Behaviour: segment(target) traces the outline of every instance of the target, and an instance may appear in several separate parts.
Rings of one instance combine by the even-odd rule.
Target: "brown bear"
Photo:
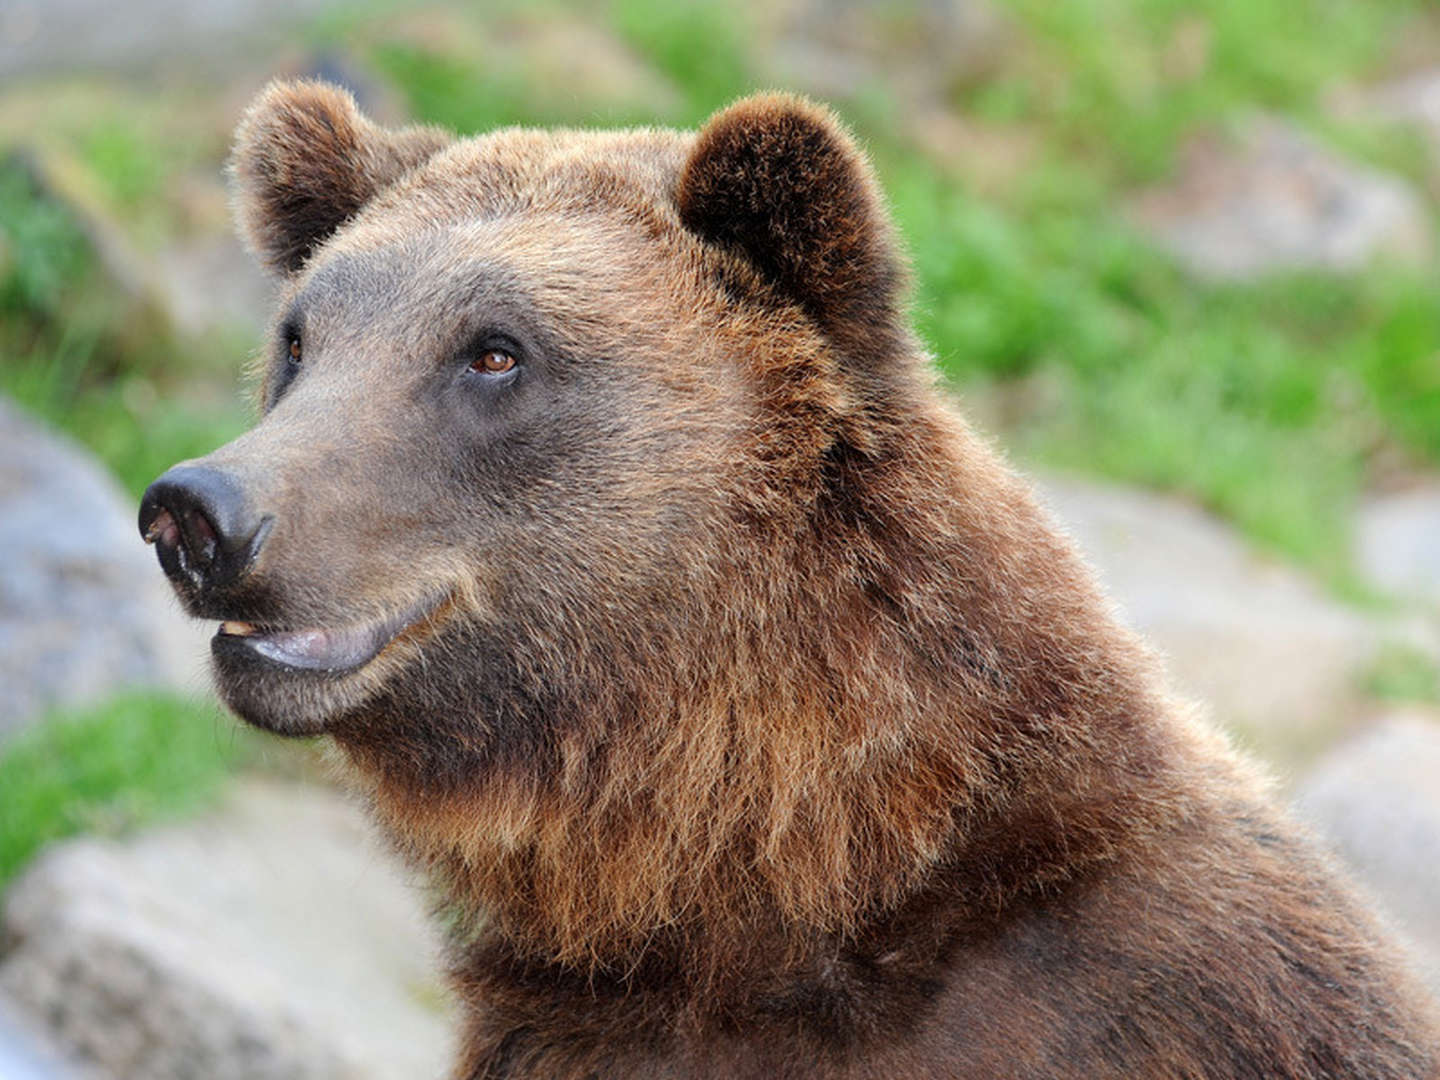
[[[1358,902],[1228,747],[1168,690],[1149,651],[1117,622],[1088,570],[1021,481],[953,413],[905,316],[905,271],[868,163],[830,112],[788,96],[755,96],[719,113],[698,133],[505,130],[474,138],[373,126],[337,88],[299,81],[266,89],[240,125],[232,166],[241,234],[283,285],[271,342],[261,359],[262,420],[234,443],[169,471],[145,493],[140,525],[193,615],[222,621],[212,651],[220,693],[241,718],[276,733],[333,739],[388,835],[436,880],[453,942],[453,983],[466,1014],[457,1078],[1433,1077],[1440,1065],[1437,1015]]]

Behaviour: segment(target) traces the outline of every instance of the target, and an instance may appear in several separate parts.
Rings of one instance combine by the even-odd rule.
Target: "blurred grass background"
[[[0,847],[0,891],[43,845],[77,832],[111,834],[205,806],[230,770],[246,759],[249,741],[218,706],[207,707],[173,694],[136,691],[96,705],[59,714],[23,732],[7,745],[0,759]]]
[[[1433,189],[1436,178],[1413,133],[1335,118],[1324,107],[1328,90],[1378,74],[1427,8],[1410,0],[1338,0],[1261,5],[1233,0],[1008,1],[1018,43],[981,74],[948,88],[951,104],[981,125],[1023,136],[1027,160],[1003,185],[983,185],[915,144],[882,84],[835,103],[872,151],[918,273],[915,316],[943,371],[963,393],[996,406],[1007,443],[1021,455],[1189,495],[1238,524],[1261,546],[1303,563],[1337,586],[1348,581],[1348,511],[1377,470],[1429,466],[1440,460],[1440,283],[1431,267],[1381,268],[1360,276],[1303,273],[1238,285],[1199,285],[1138,236],[1115,210],[1122,193],[1166,174],[1185,135],[1263,109],[1281,110],[1329,133],[1350,151]],[[206,450],[247,423],[244,402],[229,389],[250,342],[179,339],[107,283],[82,228],[42,192],[15,156],[0,171],[0,346],[7,357],[0,388],[93,447],[136,493],[170,461]],[[755,8],[620,0],[598,10],[605,28],[659,75],[667,92],[657,101],[583,101],[558,79],[486,50],[486,21],[515,17],[512,9],[432,8],[431,33],[391,33],[400,17],[382,8],[321,19],[308,32],[314,54],[345,50],[390,84],[412,117],[467,133],[510,124],[693,126],[729,100],[770,82],[746,46],[759,35]],[[198,163],[218,168],[224,134],[204,137],[141,87],[97,110],[81,95],[44,139],[84,178],[87,196],[148,244],[179,228],[172,182]],[[1167,74],[1178,37],[1197,24],[1206,27],[1206,65],[1182,78]],[[527,4],[525,19],[580,20],[579,10],[552,3],[542,12]]]
[[[1169,176],[1189,135],[1236,124],[1257,110],[1284,114],[1352,157],[1410,181],[1432,209],[1440,187],[1434,162],[1414,131],[1333,108],[1335,89],[1373,83],[1440,43],[1440,20],[1422,0],[1004,0],[996,5],[1009,29],[989,54],[938,78],[939,108],[964,120],[966,138],[953,147],[924,123],[884,70],[832,101],[871,152],[916,269],[914,316],[944,375],[1017,458],[1185,495],[1237,525],[1259,548],[1304,567],[1341,597],[1368,600],[1352,569],[1350,520],[1361,494],[1440,467],[1440,280],[1431,264],[1377,264],[1363,274],[1285,273],[1246,283],[1198,282],[1138,232],[1121,209],[1127,194]],[[248,328],[188,330],[156,307],[142,268],[185,235],[213,226],[226,210],[193,176],[217,177],[239,109],[272,69],[362,71],[388,121],[423,120],[467,133],[509,124],[693,126],[737,96],[776,83],[759,46],[771,28],[760,5],[622,0],[582,7],[553,0],[543,5],[364,5],[315,18],[282,56],[258,58],[232,86],[180,65],[119,78],[78,73],[11,84],[0,100],[0,391],[93,449],[135,495],[171,462],[205,452],[243,430],[251,416],[238,374],[259,338]],[[7,791],[0,880],[42,841],[87,823],[142,820],[187,804],[244,754],[215,737],[214,716],[168,700],[129,698],[47,724],[0,756],[0,788]],[[1379,696],[1435,698],[1434,669],[1402,655],[1375,672]],[[571,79],[561,47],[602,52],[597,42],[629,58],[613,88]],[[873,25],[904,64],[922,28],[902,4]]]

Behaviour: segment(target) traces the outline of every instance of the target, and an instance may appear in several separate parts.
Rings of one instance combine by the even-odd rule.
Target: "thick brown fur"
[[[885,211],[869,169],[849,136],[819,110],[800,106],[792,97],[776,96],[751,98],[744,107],[719,116],[703,130],[680,177],[676,198],[683,223],[701,237],[733,250],[792,297],[831,338],[839,357],[858,364],[887,358],[899,343],[881,338],[903,328],[900,305],[903,277]]]
[[[270,269],[287,274],[299,269],[314,249],[373,197],[419,165],[451,140],[445,133],[426,127],[392,132],[376,127],[359,113],[348,93],[312,81],[272,86],[255,101],[237,130],[232,179],[246,196],[236,204],[239,229],[251,252]]]
[[[275,524],[249,580],[220,598],[185,595],[196,613],[281,626],[328,625],[391,614],[429,595],[443,598],[360,670],[312,680],[216,658],[222,691],[242,716],[280,732],[331,735],[396,844],[434,875],[453,925],[455,983],[467,1014],[459,1077],[1427,1077],[1440,1063],[1436,1016],[1358,903],[1225,744],[1168,692],[1146,648],[1117,623],[1088,571],[1022,482],[950,410],[901,314],[903,271],[870,167],[830,113],[785,95],[741,101],[692,134],[505,131],[441,148],[436,133],[389,135],[364,122],[344,95],[314,83],[271,88],[242,124],[235,160],[238,216],[254,248],[287,278],[277,341],[307,339],[303,368],[267,363],[264,422],[206,461],[239,479]],[[523,339],[524,378],[480,409],[451,359],[499,319]]]

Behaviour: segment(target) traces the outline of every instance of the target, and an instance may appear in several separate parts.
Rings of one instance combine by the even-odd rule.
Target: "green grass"
[[[1009,73],[966,90],[960,101],[980,114],[1043,128],[1048,146],[1059,156],[1087,160],[1120,184],[1155,178],[1164,172],[1179,141],[1198,128],[1226,123],[1251,110],[1271,110],[1311,120],[1319,110],[1318,94],[1347,80],[1361,80],[1373,70],[1424,6],[1420,0],[1289,0],[1283,3],[1254,3],[1248,0],[1003,0],[1003,8],[1022,30],[1023,46]]]
[[[30,353],[0,375],[0,391],[20,403],[27,411],[77,439],[109,467],[127,491],[138,497],[153,479],[179,461],[205,455],[242,433],[248,425],[248,412],[238,388],[229,394],[208,395],[202,400],[178,403],[174,398],[176,381],[125,371],[107,378],[97,378],[84,364],[85,348],[73,346],[46,353]]]
[[[137,130],[118,124],[107,124],[88,132],[81,142],[80,151],[91,172],[102,182],[108,194],[118,207],[131,212],[148,208],[163,199],[166,182],[178,164],[158,151],[157,140],[144,138]]]
[[[527,123],[563,122],[569,117],[559,108],[544,108],[527,85],[522,72],[440,55],[409,44],[386,42],[376,45],[370,56],[379,71],[402,88],[409,110],[420,119],[458,131],[474,132]]]
[[[1378,270],[1353,279],[1319,274],[1285,276],[1246,286],[1198,286],[1111,217],[1049,210],[1023,214],[972,197],[921,163],[888,160],[884,170],[894,209],[910,244],[918,273],[917,320],[945,372],[959,385],[1025,383],[1047,387],[1040,408],[1021,418],[1006,440],[1030,456],[1149,486],[1187,492],[1233,520],[1264,546],[1303,562],[1336,583],[1347,574],[1349,513],[1376,454],[1396,451],[1418,462],[1440,459],[1440,288],[1429,271]]]
[[[1364,689],[1374,697],[1390,702],[1440,704],[1440,668],[1432,657],[1410,647],[1392,646],[1382,652],[1363,682]]]
[[[202,808],[218,791],[223,780],[245,753],[245,739],[217,707],[159,693],[132,693],[83,710],[62,712],[37,722],[0,749],[0,890],[47,843],[81,832],[111,834]]]
[[[919,271],[918,320],[943,369],[958,385],[1040,386],[1039,403],[1006,436],[1023,454],[1130,482],[1188,493],[1233,521],[1264,547],[1304,563],[1335,585],[1349,585],[1349,513],[1377,458],[1440,463],[1440,284],[1431,270],[1378,269],[1361,275],[1297,274],[1239,286],[1196,284],[1132,232],[1115,210],[1129,189],[1162,178],[1188,134],[1236,122],[1258,108],[1284,112],[1370,161],[1419,177],[1426,166],[1413,136],[1327,118],[1322,98],[1333,87],[1370,78],[1421,6],[1411,1],[1320,0],[1274,5],[1218,0],[1182,4],[1171,0],[1008,0],[1021,43],[1007,73],[959,92],[961,105],[996,122],[1020,125],[1039,138],[1040,158],[1011,190],[982,200],[904,150],[882,154],[882,173]]]
[[[1040,149],[1015,183],[981,197],[897,135],[897,104],[874,96],[838,104],[871,150],[917,270],[915,317],[940,366],[958,388],[991,391],[1013,403],[1002,438],[1023,457],[1186,494],[1237,523],[1258,545],[1302,563],[1336,586],[1349,586],[1349,511],[1378,468],[1435,467],[1440,451],[1440,275],[1385,267],[1357,276],[1295,275],[1244,286],[1198,285],[1132,232],[1116,209],[1129,191],[1163,177],[1188,134],[1234,124],[1256,109],[1281,112],[1368,161],[1421,179],[1429,166],[1418,140],[1389,128],[1333,118],[1324,103],[1331,88],[1373,79],[1423,7],[1419,0],[1304,0],[1271,6],[1240,0],[1003,0],[1013,31],[1002,61],[950,90],[957,106],[989,123],[1023,128]],[[196,371],[198,359],[176,344],[123,331],[122,309],[88,270],[82,236],[0,174],[0,347],[20,360],[0,370],[0,387],[96,449],[135,491],[171,461],[205,451],[239,431],[247,420],[238,395],[211,395],[176,409],[176,374]],[[505,54],[471,56],[493,20],[575,18],[580,9],[552,0],[543,8],[452,9],[463,31],[391,34],[386,19],[410,17],[385,3],[316,27],[316,41],[351,44],[392,84],[415,117],[468,133],[511,124],[697,124],[714,109],[767,83],[752,49],[752,11],[705,1],[616,0],[580,14],[601,24],[676,91],[656,102],[587,102]],[[81,141],[81,153],[119,204],[141,206],[164,186],[145,135],[104,129]]]
[[[1260,108],[1283,111],[1369,160],[1420,177],[1426,166],[1414,135],[1329,119],[1322,100],[1331,87],[1370,77],[1422,7],[1413,0],[1318,0],[1273,6],[1230,0],[1183,3],[1172,0],[1011,0],[1005,7],[1019,29],[1015,61],[997,77],[956,91],[962,106],[992,120],[1021,125],[1039,136],[1040,158],[1009,192],[980,198],[893,135],[883,103],[855,102],[849,110],[872,151],[917,272],[916,318],[942,369],[957,386],[1040,386],[1042,407],[1022,416],[1006,438],[1022,455],[1134,483],[1187,493],[1233,521],[1261,546],[1305,564],[1331,583],[1351,591],[1349,515],[1378,458],[1440,464],[1440,281],[1431,270],[1378,269],[1359,275],[1295,274],[1239,286],[1196,284],[1128,227],[1115,209],[1130,188],[1163,176],[1185,136],[1209,126],[1225,126]],[[691,97],[716,104],[749,88],[747,70],[724,48],[721,74],[672,61],[692,47],[690,32],[647,14],[627,37]]]
[[[212,356],[200,363],[162,327],[155,314],[120,292],[102,273],[85,234],[64,210],[41,193],[21,161],[0,162],[0,356],[0,392],[84,443],[112,468],[131,492],[138,494],[152,479],[175,461],[205,453],[242,431],[248,417],[238,388],[176,403],[189,378],[216,367],[214,354],[238,360],[240,349],[205,343]]]
[[[75,290],[94,288],[94,267],[88,246],[78,227],[60,206],[41,198],[23,160],[15,157],[0,163],[0,314],[7,322],[55,319],[61,315],[67,294]]]
[[[648,61],[680,90],[684,103],[681,114],[672,121],[683,126],[693,126],[737,96],[758,87],[744,46],[748,35],[743,8],[715,3],[656,0],[616,0],[611,9],[614,29],[622,40]]]

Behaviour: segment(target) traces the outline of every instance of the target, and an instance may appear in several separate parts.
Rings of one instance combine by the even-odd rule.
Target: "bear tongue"
[[[267,630],[249,622],[230,620],[221,623],[217,636],[246,648],[274,663],[292,668],[316,671],[341,672],[360,667],[376,657],[388,644],[409,627],[434,613],[441,600],[427,598],[406,610],[379,621],[338,628],[309,628],[294,630]]]
[[[275,662],[296,668],[337,671],[356,667],[373,658],[392,636],[384,626],[364,626],[337,630],[309,629],[246,635],[246,643],[257,652]]]

